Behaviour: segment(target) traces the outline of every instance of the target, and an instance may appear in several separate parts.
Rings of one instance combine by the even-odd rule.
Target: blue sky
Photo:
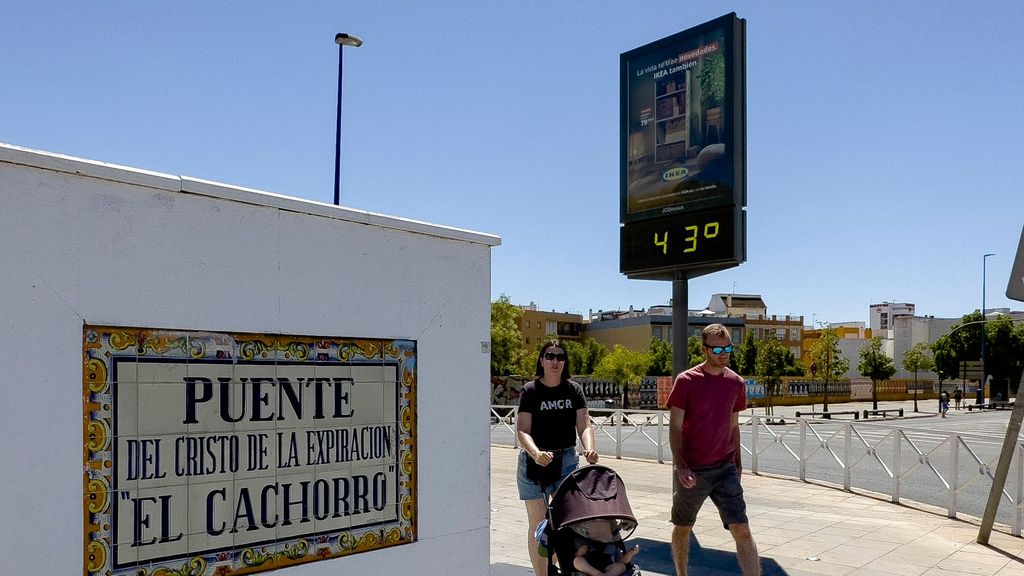
[[[868,321],[868,305],[884,301],[915,302],[919,314],[956,317],[981,306],[983,253],[996,253],[987,260],[987,306],[1024,309],[1004,295],[1024,218],[1024,1],[973,2],[689,2],[164,2],[5,2],[0,20],[0,142],[167,173],[190,176],[328,203],[332,202],[338,55],[335,32],[358,34],[366,44],[344,50],[342,205],[495,234],[503,241],[493,252],[492,293],[557,311],[609,310],[668,303],[672,286],[666,282],[628,280],[618,272],[619,54],[732,11],[747,20],[748,261],[739,267],[689,281],[689,308],[703,308],[713,292],[761,293],[771,314],[799,314],[819,322]]]

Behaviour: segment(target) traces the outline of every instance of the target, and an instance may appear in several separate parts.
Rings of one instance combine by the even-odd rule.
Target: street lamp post
[[[810,368],[811,373],[812,377],[811,383],[807,384],[809,389],[816,381],[816,377],[817,367],[816,362],[812,361]],[[808,390],[808,394],[810,395],[810,390]],[[813,410],[813,402],[812,404],[812,412]]]
[[[334,188],[334,205],[340,205],[340,162],[342,130],[342,82],[343,60],[343,50],[344,46],[349,46],[358,47],[362,45],[363,41],[356,36],[343,33],[337,33],[335,39],[336,43],[339,47],[338,86],[337,106],[336,129],[336,144],[335,165]]]
[[[828,392],[829,378],[831,374],[831,369],[832,349],[830,347],[826,354],[826,363],[825,376],[823,386],[823,411],[828,413]]]
[[[976,404],[984,404],[984,389],[986,382],[987,373],[986,364],[986,328],[984,323],[981,324],[981,362],[982,366],[981,377],[976,396]],[[983,255],[983,282],[981,319],[986,321],[986,306],[985,302],[986,296],[985,291],[987,258],[994,255],[993,253],[987,253]]]
[[[877,381],[875,378],[875,373],[877,369],[877,357],[874,347],[871,351],[872,355],[872,362],[871,366],[872,376],[872,398],[873,410],[878,410],[877,395]]]

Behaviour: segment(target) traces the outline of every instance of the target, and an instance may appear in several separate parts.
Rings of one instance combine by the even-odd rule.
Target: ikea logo
[[[684,178],[688,174],[688,170],[683,167],[678,167],[667,170],[662,175],[663,181],[671,181],[678,180]]]

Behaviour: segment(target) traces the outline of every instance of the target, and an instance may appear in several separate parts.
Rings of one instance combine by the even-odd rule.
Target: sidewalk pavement
[[[849,493],[836,488],[777,477],[757,476],[747,472],[742,475],[750,524],[762,558],[764,576],[795,576],[828,575],[872,576],[877,575],[936,576],[941,575],[1024,576],[1024,539],[993,530],[988,547],[977,544],[978,524],[946,517],[943,510],[917,505],[894,505],[882,496]],[[628,541],[641,547],[635,562],[646,576],[675,576],[670,551],[671,466],[651,460],[602,458],[601,463],[615,469],[623,478],[639,527]],[[508,447],[491,446],[491,576],[532,576],[527,547],[526,511],[515,490],[516,450]],[[714,505],[708,501],[700,512],[691,540],[689,576],[720,576],[740,573],[731,536],[721,525]],[[919,401],[920,417],[935,417],[936,400]],[[879,407],[905,407],[905,415],[914,416],[912,402],[880,402]],[[808,407],[776,407],[776,417],[792,417],[796,410],[811,411]],[[855,409],[853,403],[830,406],[831,411]],[[966,409],[956,414],[951,409],[950,416],[968,416]]]

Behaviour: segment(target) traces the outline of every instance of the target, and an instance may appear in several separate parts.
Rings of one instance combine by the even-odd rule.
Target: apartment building
[[[871,304],[869,308],[869,325],[875,337],[879,337],[885,339],[893,339],[892,331],[894,327],[896,319],[902,317],[914,317],[916,306],[910,303],[883,302],[879,304]]]
[[[589,322],[584,325],[584,336],[593,338],[598,342],[611,349],[617,344],[633,350],[648,351],[651,337],[672,343],[672,305],[658,305],[646,310],[610,311],[591,312]],[[744,327],[742,318],[719,316],[707,310],[701,311],[689,310],[688,315],[688,336],[700,336],[703,329],[708,325],[714,323],[721,323],[729,329],[734,342],[742,342]]]
[[[528,305],[519,306],[524,311],[520,327],[522,332],[524,350],[533,351],[537,343],[543,341],[548,334],[556,334],[560,339],[579,341],[583,339],[583,318],[581,314],[540,310],[536,304],[532,302]]]
[[[715,313],[743,319],[745,331],[753,333],[756,339],[774,337],[799,359],[802,355],[803,316],[789,315],[780,316],[767,314],[767,307],[760,295],[740,294],[713,294],[707,309]]]

